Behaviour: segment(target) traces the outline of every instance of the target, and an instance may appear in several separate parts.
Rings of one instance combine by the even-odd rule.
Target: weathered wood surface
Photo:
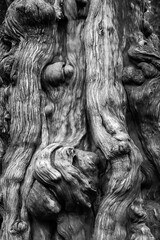
[[[159,134],[159,62],[160,56],[158,46],[158,40],[150,24],[144,21],[144,13],[147,9],[147,5],[144,1],[94,0],[27,0],[7,0],[4,9],[8,7],[2,29],[0,46],[0,157],[2,168],[1,182],[0,211],[3,219],[0,236],[2,240],[96,240],[121,240],[158,239],[160,235],[159,226]]]
[[[150,228],[156,239],[160,238],[159,237],[159,224],[156,218],[156,214],[159,208],[159,190],[158,192],[159,184],[159,152],[160,148],[159,141],[159,62],[160,58],[159,51],[158,47],[159,41],[156,35],[151,32],[149,36],[147,33],[147,38],[141,40],[138,44],[131,46],[128,52],[132,64],[133,60],[136,64],[130,66],[125,68],[123,74],[123,80],[127,94],[131,111],[133,115],[134,122],[135,128],[138,134],[140,141],[140,147],[141,151],[144,156],[144,160],[142,166],[142,170],[144,175],[142,192],[144,200],[144,204],[147,212],[146,218],[147,224]]]
[[[3,218],[1,239],[37,239],[37,231],[42,231],[40,239],[48,239],[54,234],[58,238],[85,239],[90,237],[91,233],[89,229],[93,228],[93,216],[88,221],[87,216],[92,216],[91,203],[96,194],[97,174],[96,166],[98,162],[98,157],[95,153],[84,151],[90,149],[87,139],[85,105],[85,59],[83,37],[84,20],[87,3],[83,7],[82,11],[76,7],[74,1],[64,3],[64,19],[59,21],[62,16],[58,0],[54,5],[41,0],[26,2],[22,0],[13,2],[8,9],[4,24],[4,40],[15,46],[8,52],[3,52],[1,64],[4,81],[9,76],[11,82],[4,82],[9,88],[8,104],[11,121],[10,126],[10,143],[3,160],[3,168],[2,189],[5,214]],[[55,233],[48,229],[44,230],[44,226],[36,220],[29,221],[28,211],[33,216],[38,218],[46,214],[43,220],[54,220]],[[44,192],[41,197],[41,201],[37,207],[37,193],[38,187],[40,192]],[[3,57],[6,53],[8,57]]]
[[[122,56],[122,46],[119,38],[118,19],[116,13],[120,8],[119,4],[114,5],[113,1],[105,1],[103,4],[99,1],[92,1],[88,18],[86,34],[86,46],[87,74],[86,78],[87,86],[87,105],[88,113],[91,124],[91,133],[97,147],[100,148],[108,162],[108,168],[105,173],[109,176],[104,185],[104,195],[96,219],[94,234],[94,239],[139,239],[143,238],[148,239],[154,239],[144,220],[145,218],[145,211],[142,207],[141,187],[142,177],[140,167],[143,160],[140,151],[131,139],[128,133],[127,128],[125,114],[127,103],[126,95],[119,77],[121,73],[123,65]],[[126,232],[126,227],[131,230]]]

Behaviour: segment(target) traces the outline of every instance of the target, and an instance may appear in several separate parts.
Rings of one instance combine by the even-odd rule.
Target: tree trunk
[[[123,66],[122,53],[124,49],[127,34],[130,35],[130,26],[126,27],[126,23],[124,17],[125,13],[123,12],[119,15],[115,13],[122,11],[121,3],[113,1],[92,1],[86,29],[86,50],[87,72],[86,80],[87,84],[87,107],[92,131],[91,131],[93,139],[97,147],[100,148],[108,162],[108,167],[105,172],[109,177],[104,182],[102,187],[104,188],[103,197],[96,218],[94,233],[94,239],[139,239],[138,237],[149,239],[153,239],[152,235],[146,225],[144,220],[145,212],[142,208],[141,186],[142,180],[142,175],[140,169],[142,161],[142,156],[139,150],[128,134],[125,115],[126,108],[127,104],[126,97],[120,78]],[[135,30],[134,34],[138,34],[138,29],[135,25]],[[127,11],[127,1],[123,3]],[[124,22],[124,25],[120,26],[120,22]],[[128,19],[132,24],[134,20]],[[128,7],[134,7],[133,3]],[[121,35],[123,32],[123,40]]]
[[[2,217],[1,234],[1,240],[38,240],[121,240],[158,239],[160,235],[159,226],[159,94],[159,82],[160,56],[158,47],[159,41],[148,21],[154,23],[154,17],[151,13],[151,3],[135,0],[103,0],[33,0],[8,0],[1,5],[6,12],[3,24],[0,45],[1,52],[0,64],[0,155],[2,172],[1,177],[1,205],[0,212]],[[156,3],[153,1],[153,11]]]

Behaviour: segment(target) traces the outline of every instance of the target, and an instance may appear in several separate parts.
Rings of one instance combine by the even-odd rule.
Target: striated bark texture
[[[155,5],[147,1],[131,0],[65,0],[6,0],[3,4],[1,23],[6,10],[4,21],[1,25],[0,53],[0,155],[1,169],[0,208],[1,222],[0,239],[5,240],[92,240],[152,240],[160,238],[159,203],[159,89],[160,64],[159,43],[158,37],[153,32],[153,28],[147,20],[153,22],[153,15],[145,11]]]
[[[145,211],[142,207],[141,187],[142,179],[140,168],[142,161],[142,156],[139,150],[133,142],[128,134],[125,116],[125,111],[127,102],[125,92],[119,78],[122,68],[122,55],[118,33],[118,21],[115,10],[120,8],[117,2],[116,8],[112,1],[105,1],[102,3],[99,1],[92,1],[86,29],[86,46],[87,74],[86,78],[87,84],[87,105],[89,120],[90,118],[92,136],[96,145],[103,153],[108,163],[106,171],[106,179],[103,184],[104,194],[96,219],[94,234],[94,239],[138,239],[142,238],[149,239],[154,239],[144,220],[145,215]]]
[[[159,41],[156,35],[151,32],[146,36],[146,30],[143,35],[144,38],[135,45],[132,45],[128,51],[129,56],[132,64],[124,69],[122,77],[127,94],[132,115],[133,115],[134,123],[140,141],[141,151],[144,156],[144,161],[142,165],[142,170],[144,174],[142,193],[144,200],[144,206],[147,213],[146,217],[146,221],[156,239],[158,239],[160,234],[159,229],[159,219],[157,219],[157,211],[159,211],[159,146],[159,78],[159,51],[158,49]],[[146,28],[147,29],[148,25],[147,23]]]
[[[21,220],[19,209],[21,205],[20,190],[21,183],[24,179],[25,172],[35,150],[40,143],[41,123],[41,101],[40,93],[41,89],[40,80],[41,72],[46,63],[51,59],[53,53],[54,43],[51,39],[54,33],[51,20],[55,17],[54,9],[48,4],[42,1],[42,3],[38,1],[33,4],[32,1],[24,5],[24,1],[15,1],[9,8],[4,24],[4,33],[6,37],[11,38],[11,43],[15,48],[11,48],[12,54],[12,63],[10,75],[10,79],[13,85],[9,85],[10,89],[10,96],[8,96],[9,106],[9,111],[11,119],[10,128],[10,143],[3,160],[3,167],[5,170],[3,178],[2,188],[4,208],[7,212],[3,219],[3,223],[5,223],[2,235],[2,239],[10,238],[9,234],[15,235],[15,234],[27,229],[27,224]],[[6,56],[3,60],[3,67],[8,60]],[[8,58],[11,58],[11,54],[8,54]]]
[[[98,155],[90,151],[86,127],[85,100],[85,59],[83,39],[83,33],[84,23],[88,6],[87,2],[80,4],[70,0],[63,3],[63,13],[59,1],[52,2],[40,0],[32,1],[16,0],[9,6],[3,26],[1,74],[6,92],[9,120],[9,143],[3,158],[2,193],[2,198],[4,210],[1,237],[3,239],[90,239],[93,222],[93,213],[91,209],[92,203],[96,196]],[[45,221],[51,221],[47,226]]]

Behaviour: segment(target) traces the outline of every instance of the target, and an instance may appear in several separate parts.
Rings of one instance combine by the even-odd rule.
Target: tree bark
[[[126,95],[120,79],[123,63],[122,57],[123,45],[126,37],[124,34],[122,42],[118,35],[125,30],[125,25],[119,28],[118,20],[123,20],[123,16],[115,15],[121,8],[120,3],[111,1],[92,1],[87,23],[86,40],[87,80],[87,106],[92,132],[92,136],[97,147],[100,148],[108,162],[108,168],[106,172],[110,177],[104,182],[104,195],[101,202],[96,219],[94,234],[94,239],[139,239],[144,237],[147,239],[154,239],[144,220],[145,215],[145,211],[142,207],[141,187],[142,179],[140,168],[142,161],[142,155],[128,134],[125,115],[125,111],[127,104]],[[127,7],[125,0],[123,5]],[[128,35],[130,30],[128,27]]]
[[[0,44],[0,153],[2,173],[1,180],[0,212],[2,217],[1,234],[1,240],[88,240],[123,239],[130,240],[149,239],[158,239],[160,235],[159,226],[159,93],[159,41],[147,19],[153,23],[153,17],[146,12],[152,4],[145,1],[131,0],[103,0],[64,0],[16,0],[12,1],[8,0],[2,4],[6,13],[2,27],[2,34]]]

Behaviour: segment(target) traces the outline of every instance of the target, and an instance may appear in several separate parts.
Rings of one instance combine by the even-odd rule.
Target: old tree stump
[[[157,0],[147,1],[129,0],[3,0],[0,3],[0,113],[0,168],[1,172],[0,185],[0,239],[5,240],[156,240],[160,239],[160,136],[160,87],[160,62],[158,16],[160,7]]]

